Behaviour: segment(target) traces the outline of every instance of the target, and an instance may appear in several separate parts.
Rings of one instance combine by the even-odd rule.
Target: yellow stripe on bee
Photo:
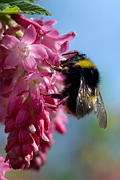
[[[88,59],[84,59],[79,61],[77,61],[79,62],[75,64],[78,65],[82,67],[83,68],[92,68],[97,69],[93,62]]]
[[[94,105],[96,101],[96,97],[94,96],[92,96],[92,101],[93,105]]]

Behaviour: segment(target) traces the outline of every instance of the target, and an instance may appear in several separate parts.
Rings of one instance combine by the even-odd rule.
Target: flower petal
[[[12,50],[13,49],[15,48],[20,41],[14,36],[10,35],[5,35],[2,39],[3,43],[7,48]]]
[[[31,44],[36,40],[36,36],[37,34],[35,29],[33,25],[29,25],[27,29],[26,29],[21,41],[22,42],[24,42],[26,44]]]
[[[48,58],[47,51],[46,53],[45,47],[44,49],[42,45],[35,44],[30,46],[29,45],[30,53],[33,57],[38,59],[43,60]]]
[[[5,164],[4,160],[5,162],[5,158],[1,157],[0,158],[0,172],[5,172],[11,170],[10,166],[9,168],[9,163],[7,161]]]
[[[59,32],[56,30],[51,30],[50,32],[49,30],[49,35],[58,37],[59,36]]]
[[[23,15],[21,14],[11,14],[11,18],[15,20],[18,24],[25,28],[25,29],[31,24],[34,26],[37,31],[38,31],[43,28],[38,24],[38,23],[27,18]]]
[[[24,103],[21,107],[21,108],[18,113],[16,117],[15,124],[15,126],[16,128],[23,127],[27,121],[29,117],[29,113],[28,112],[30,111],[30,107],[28,103]]]
[[[59,54],[62,54],[66,52],[69,48],[69,43],[70,42],[66,41],[61,45],[60,51],[59,49]]]
[[[20,14],[11,14],[11,18],[15,20],[18,24],[25,28],[25,29],[31,24],[35,27],[36,31],[41,35],[47,34],[45,33],[47,32],[43,30],[41,25],[34,21],[30,19],[27,19],[24,15]]]
[[[53,52],[58,53],[60,49],[62,44],[67,41],[71,41],[76,35],[75,32],[71,32],[67,34],[59,37],[53,36],[49,34],[46,34],[42,40],[41,41],[42,45],[43,44],[52,50]]]
[[[20,58],[19,54],[18,54],[14,52],[11,52],[13,53],[9,53],[11,54],[7,56],[9,57],[7,57],[3,66],[4,69],[9,69],[13,68],[17,65],[18,65]]]
[[[27,58],[22,61],[23,65],[25,69],[26,70],[30,72],[37,72],[37,65],[35,60],[32,56],[28,56]]]
[[[57,21],[53,20],[47,20],[49,21],[45,21],[43,24],[43,29],[46,31],[54,30],[55,29],[51,26],[57,23]],[[58,30],[57,32],[59,33]]]
[[[59,37],[58,38],[59,43],[62,44],[66,41],[71,41],[76,35],[76,33],[72,31],[72,32],[69,33]]]
[[[46,133],[43,133],[42,139],[47,142],[49,142],[49,138],[44,134]]]
[[[21,27],[19,26],[13,26],[15,27],[11,27],[4,32],[4,35],[9,34],[10,35],[14,35],[15,33],[21,29]]]
[[[51,36],[48,34],[47,33],[41,41],[41,43],[52,50],[53,52],[57,53],[59,51],[60,47],[60,46],[57,42],[56,44],[57,40],[57,37]]]
[[[43,25],[44,27],[46,25],[51,27],[52,29],[52,25],[54,25],[58,22],[55,20],[47,20],[49,21],[45,21]],[[49,30],[50,30],[50,29],[49,28]]]

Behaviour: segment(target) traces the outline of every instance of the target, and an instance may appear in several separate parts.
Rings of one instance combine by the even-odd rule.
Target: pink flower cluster
[[[5,148],[7,154],[6,157],[6,161],[9,161],[10,166],[14,169],[32,168],[37,170],[46,162],[46,153],[50,148],[53,143],[53,133],[55,130],[62,134],[66,132],[65,124],[67,119],[64,113],[64,109],[63,105],[58,105],[58,100],[45,95],[61,92],[59,88],[63,86],[63,78],[61,74],[50,68],[50,66],[46,63],[45,59],[53,65],[58,67],[63,53],[67,52],[69,46],[69,42],[75,37],[75,33],[71,32],[63,36],[59,36],[59,32],[51,26],[57,22],[53,20],[43,22],[43,19],[27,19],[25,16],[16,14],[10,16],[17,24],[16,26],[6,29],[6,31],[1,31],[0,50],[0,121],[5,124],[5,133],[8,133],[7,144]]]

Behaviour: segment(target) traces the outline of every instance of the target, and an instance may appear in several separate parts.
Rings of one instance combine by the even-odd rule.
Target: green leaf
[[[14,12],[15,13],[21,13],[21,11],[17,8],[19,7],[13,7],[9,8],[6,8],[6,10],[4,10],[4,14],[10,14]],[[1,15],[1,11],[0,13]],[[2,14],[3,14],[3,13],[2,12]]]
[[[9,4],[6,3],[2,4],[4,3],[1,4],[0,2],[0,11],[4,11],[4,10],[9,8]]]
[[[24,0],[4,0],[0,0],[0,3],[14,3],[15,5],[16,1],[19,2],[23,1]],[[24,1],[29,2],[33,2],[34,4],[35,0],[25,0]]]
[[[0,14],[10,14],[15,13],[30,14],[36,14],[43,15],[43,14],[52,16],[52,14],[48,11],[42,7],[36,4],[33,4],[34,0],[16,0],[18,1],[14,0],[0,0]]]

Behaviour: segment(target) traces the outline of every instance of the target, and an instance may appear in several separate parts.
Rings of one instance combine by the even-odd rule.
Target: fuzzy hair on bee
[[[50,96],[53,98],[57,98],[61,100],[65,99],[64,105],[66,106],[66,110],[68,114],[71,114],[75,116],[79,119],[92,112],[93,110],[96,115],[99,121],[99,125],[100,127],[105,129],[107,125],[107,114],[105,108],[100,91],[99,90],[100,76],[97,68],[94,64],[85,54],[81,54],[77,52],[70,52],[62,55],[68,57],[66,60],[61,60],[60,68],[52,65],[46,60],[45,60],[51,67],[53,69],[57,71],[62,73],[65,77],[64,84],[64,88],[61,92],[60,94],[51,94]]]

